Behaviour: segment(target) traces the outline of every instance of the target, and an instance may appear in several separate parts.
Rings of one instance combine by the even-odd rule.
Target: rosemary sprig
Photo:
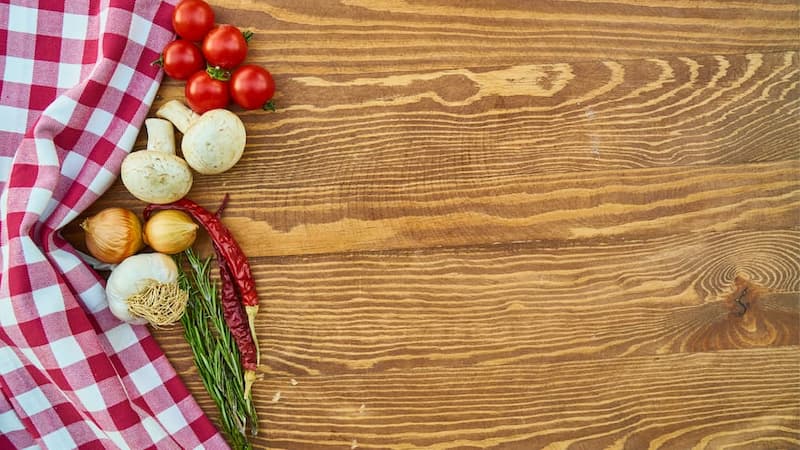
[[[250,425],[252,436],[257,433],[258,418],[251,399],[244,399],[244,383],[239,351],[233,338],[225,322],[215,282],[211,279],[210,266],[211,258],[202,259],[189,248],[184,254],[186,263],[184,267],[182,256],[178,258],[178,266],[187,268],[183,271],[179,271],[179,285],[189,293],[189,300],[185,314],[181,320],[184,330],[184,335],[192,350],[195,364],[204,386],[216,404],[220,414],[220,423],[222,430],[228,437],[230,446],[236,449],[251,449],[246,437],[246,426]]]

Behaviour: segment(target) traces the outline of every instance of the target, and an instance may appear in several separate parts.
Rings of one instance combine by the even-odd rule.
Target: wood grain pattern
[[[270,188],[303,188],[312,185],[346,186],[351,190],[375,183],[388,184],[446,182],[453,180],[483,180],[500,176],[531,176],[557,172],[774,161],[794,159],[793,145],[800,137],[796,121],[800,101],[798,53],[794,52],[636,60],[618,60],[411,72],[400,75],[391,72],[369,75],[279,76],[281,111],[265,118],[262,113],[242,113],[251,143],[243,160],[249,164],[235,168],[227,180],[231,189],[252,185]],[[173,83],[161,89],[164,100],[182,95],[181,86]],[[255,173],[247,167],[260,167]]]
[[[278,85],[276,114],[237,111],[247,126],[248,144],[240,164],[226,174],[197,178],[189,197],[213,209],[225,191],[233,196],[224,218],[250,257],[263,305],[257,324],[264,365],[254,393],[262,421],[255,447],[281,449],[433,448],[574,449],[771,449],[800,447],[800,5],[795,1],[650,0],[486,1],[404,0],[214,0],[218,20],[256,31],[248,59],[271,69]],[[213,417],[217,415],[199,381],[179,328],[155,331],[155,335],[203,408]],[[111,205],[142,209],[118,182],[87,214]],[[182,95],[182,84],[166,79],[154,106]],[[64,234],[80,248],[82,235],[75,224]]]
[[[768,2],[728,1],[657,0],[644,2],[633,0],[524,1],[514,0],[469,1],[456,4],[446,0],[345,0],[337,2],[322,2],[310,0],[273,0],[267,3],[248,0],[220,0],[218,18],[251,28],[268,38],[253,43],[254,57],[280,69],[284,73],[321,74],[362,74],[366,72],[423,70],[528,63],[598,60],[609,58],[641,59],[656,56],[681,56],[705,54],[728,54],[797,49],[799,6],[796,1],[782,0]]]
[[[268,302],[265,318],[258,327],[267,375],[299,376],[448,367],[455,363],[467,366],[526,365],[565,360],[800,345],[800,279],[793,274],[800,272],[800,233],[773,231],[759,232],[700,233],[601,245],[558,246],[523,244],[478,248],[465,248],[283,258],[256,258],[253,262],[254,274],[261,281],[258,294]],[[167,347],[180,345],[182,337],[179,330],[159,336]]]
[[[255,400],[264,420],[264,430],[255,440],[255,445],[272,448],[463,449],[492,448],[515,449],[636,449],[737,448],[760,449],[797,448],[800,444],[800,401],[795,393],[800,389],[798,347],[783,347],[754,351],[746,350],[519,365],[491,367],[454,366],[438,369],[422,368],[397,371],[298,377],[271,376],[260,384]],[[187,372],[190,387],[197,393],[204,388]],[[213,407],[200,396],[202,406]]]
[[[448,246],[458,246],[541,240],[556,241],[626,239],[685,232],[791,228],[797,224],[797,216],[791,213],[800,206],[800,181],[797,160],[775,163],[583,172],[529,176],[490,177],[481,182],[432,181],[427,183],[373,184],[356,189],[311,185],[304,188],[268,188],[256,185],[225,186],[233,197],[224,219],[251,257]],[[190,196],[203,200],[210,209],[215,208],[221,196],[215,183],[198,181]],[[114,203],[140,209],[141,203],[122,192]],[[77,226],[72,232],[79,235]]]

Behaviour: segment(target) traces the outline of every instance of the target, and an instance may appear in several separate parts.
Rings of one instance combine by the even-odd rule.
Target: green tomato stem
[[[206,71],[212,79],[223,81],[230,81],[230,72],[222,68],[208,65]]]

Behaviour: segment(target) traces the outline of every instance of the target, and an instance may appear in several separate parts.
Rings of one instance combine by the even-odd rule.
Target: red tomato
[[[183,38],[192,41],[200,41],[214,25],[214,13],[211,7],[203,0],[181,0],[173,11],[172,20],[174,31]]]
[[[182,80],[186,80],[197,71],[202,70],[205,66],[205,62],[199,48],[194,44],[186,40],[179,39],[170,43],[165,47],[161,56],[161,63],[167,75],[175,79]]]
[[[206,59],[211,66],[216,66],[226,69],[232,69],[244,61],[247,53],[247,42],[242,32],[234,26],[230,25],[219,25],[211,30],[204,39],[202,45],[202,50]]]
[[[185,95],[187,103],[192,110],[199,114],[213,109],[224,108],[229,104],[228,82],[223,81],[212,78],[206,71],[199,71],[190,77],[185,86]]]
[[[269,108],[265,104],[273,97],[275,90],[275,83],[269,71],[257,65],[242,65],[233,72],[230,79],[230,94],[235,103],[245,109]]]

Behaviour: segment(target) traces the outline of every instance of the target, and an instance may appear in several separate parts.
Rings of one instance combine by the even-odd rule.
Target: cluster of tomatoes
[[[214,109],[227,107],[231,100],[244,109],[275,109],[271,100],[275,91],[275,84],[270,72],[260,66],[249,64],[242,65],[247,55],[248,41],[253,33],[240,31],[236,26],[224,24],[215,26],[215,16],[211,7],[203,0],[182,0],[175,7],[172,18],[174,30],[180,38],[168,44],[164,49],[158,62],[167,75],[177,80],[186,80],[185,95],[187,104],[198,114]]]

